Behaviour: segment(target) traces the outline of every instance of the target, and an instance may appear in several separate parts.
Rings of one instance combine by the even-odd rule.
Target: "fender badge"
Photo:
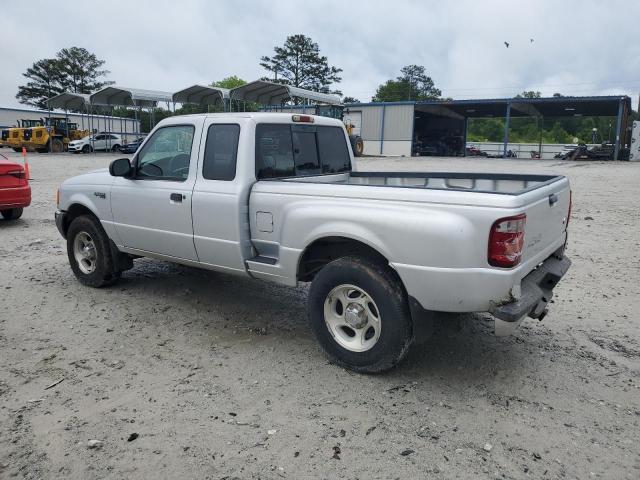
[[[94,192],[94,196],[98,197],[102,199],[106,199],[106,194],[102,192]]]

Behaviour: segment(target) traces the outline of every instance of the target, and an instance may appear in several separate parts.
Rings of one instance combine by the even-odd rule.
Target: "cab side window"
[[[203,178],[211,180],[221,180],[230,181],[235,178],[236,172],[238,142],[240,130],[240,126],[236,124],[214,124],[209,126],[207,134],[203,165]]]
[[[160,128],[151,137],[137,156],[137,163],[136,178],[143,179],[185,181],[188,176],[195,127],[191,125],[175,125]]]

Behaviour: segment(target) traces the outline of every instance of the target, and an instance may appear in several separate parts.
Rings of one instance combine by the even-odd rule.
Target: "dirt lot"
[[[640,164],[510,160],[373,159],[361,161],[360,169],[401,170],[471,170],[529,172],[552,171],[570,176],[575,194],[569,253],[575,264],[560,285],[550,315],[542,322],[528,320],[514,337],[495,338],[488,315],[439,316],[432,339],[413,351],[401,367],[383,376],[354,375],[328,363],[307,328],[305,309],[306,288],[290,288],[143,259],[114,287],[98,290],[82,287],[70,272],[64,243],[54,225],[55,189],[64,178],[108,164],[112,156],[30,155],[34,199],[21,221],[0,223],[0,478],[292,478],[577,478],[640,479],[640,319]],[[98,448],[88,448],[89,440],[99,440]]]

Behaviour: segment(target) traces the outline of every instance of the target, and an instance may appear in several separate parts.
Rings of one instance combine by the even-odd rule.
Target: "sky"
[[[27,81],[21,74],[37,59],[53,57],[59,49],[74,46],[84,47],[102,59],[116,85],[173,92],[197,83],[208,83],[234,74],[250,82],[268,73],[259,66],[260,56],[272,54],[274,46],[283,44],[287,36],[302,33],[312,38],[332,65],[342,68],[342,82],[337,86],[345,95],[369,102],[379,84],[398,75],[401,67],[411,64],[423,65],[444,96],[457,99],[510,97],[524,90],[537,90],[548,97],[557,92],[567,95],[631,95],[635,109],[640,89],[640,41],[637,27],[640,20],[640,1],[562,0],[460,0],[456,1],[372,0],[368,1],[212,0],[160,0],[58,1],[52,9],[49,1],[29,0],[29,10],[42,13],[37,22],[25,12],[23,2],[4,2],[0,11],[0,107],[20,106],[15,97],[19,85]]]

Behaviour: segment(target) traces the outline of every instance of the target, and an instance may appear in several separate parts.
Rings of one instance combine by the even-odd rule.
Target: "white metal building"
[[[364,155],[402,155],[409,156],[429,150],[438,156],[449,156],[454,149],[454,155],[464,155],[467,142],[467,119],[472,118],[505,118],[504,138],[496,152],[505,156],[512,145],[509,141],[510,118],[521,117],[537,118],[541,129],[545,119],[561,117],[603,116],[616,118],[614,159],[618,158],[619,149],[629,146],[631,129],[628,121],[632,103],[628,96],[597,96],[584,97],[518,98],[467,100],[441,100],[363,103],[345,105],[344,118],[356,127],[354,132],[364,138]],[[539,150],[542,155],[544,144],[530,150]]]
[[[79,128],[89,130],[93,129],[96,132],[109,132],[119,134],[126,136],[134,135],[136,132],[140,132],[140,122],[133,119],[99,115],[93,115],[70,113],[68,115],[70,122],[74,122],[78,124]],[[49,116],[50,112],[46,110],[28,109],[0,107],[0,128],[12,127],[17,125],[19,120],[24,119],[36,120],[45,119]],[[51,111],[51,117],[66,117],[65,112],[55,111]]]

